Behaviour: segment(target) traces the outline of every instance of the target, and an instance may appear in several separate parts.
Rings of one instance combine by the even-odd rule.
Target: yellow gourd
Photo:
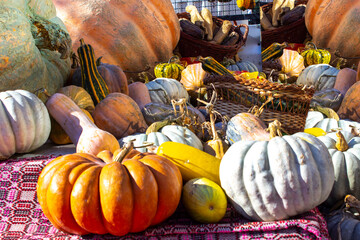
[[[184,182],[188,181],[194,178],[204,177],[220,185],[219,173],[220,159],[213,156],[209,154],[194,147],[186,145],[181,143],[173,142],[163,142],[158,148],[156,154],[165,157],[170,160],[177,165],[182,175]]]

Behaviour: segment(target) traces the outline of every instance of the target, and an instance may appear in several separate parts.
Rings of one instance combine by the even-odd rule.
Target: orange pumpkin
[[[341,104],[339,109],[337,113],[341,119],[349,119],[355,121],[360,122],[360,99],[359,95],[360,89],[360,82],[357,82],[351,86],[346,93]]]
[[[92,113],[96,126],[114,135],[118,139],[122,138],[135,133],[141,132],[145,132],[148,126],[147,125],[140,109],[136,102],[133,99],[126,95],[121,93],[110,93],[107,97],[97,104],[93,113]]]
[[[151,102],[150,94],[148,89],[146,85],[144,83],[140,82],[134,82],[130,84],[129,85],[129,96],[137,103],[141,110],[146,104],[147,104]]]
[[[334,88],[340,91],[341,93],[341,94],[345,95],[348,90],[356,81],[357,73],[355,70],[348,68],[343,68],[337,74],[335,83]]]
[[[143,231],[150,226],[160,223],[173,214],[179,204],[182,188],[182,177],[180,171],[172,162],[165,158],[152,153],[140,153],[134,150],[127,154],[130,149],[126,148],[118,156],[124,153],[126,159],[116,158],[108,164],[99,158],[89,154],[79,153],[71,154],[58,157],[45,166],[39,177],[37,187],[37,195],[39,203],[45,215],[56,228],[68,233],[82,235],[90,233],[101,234],[109,233],[118,236],[122,236],[130,232],[138,232]]]
[[[63,21],[71,37],[74,49],[79,48],[79,39],[84,38],[96,49],[97,57],[103,56],[104,62],[111,64],[119,65],[126,73],[129,79],[132,72],[139,72],[147,69],[152,73],[155,65],[160,62],[166,62],[171,57],[180,37],[180,25],[177,16],[170,0],[132,1],[115,1],[79,0],[53,0],[58,15]]]

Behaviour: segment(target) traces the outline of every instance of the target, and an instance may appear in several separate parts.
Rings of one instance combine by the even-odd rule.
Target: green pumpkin
[[[51,95],[61,88],[70,74],[71,66],[70,56],[71,46],[71,39],[62,21],[56,15],[55,7],[51,1],[34,0],[32,1],[7,0],[1,0],[0,9],[0,35],[2,39],[0,50],[0,91],[23,89],[32,92],[41,88],[46,88]]]
[[[324,49],[318,49],[314,43],[308,43],[307,45],[308,47],[306,51],[305,49],[302,53],[301,51],[301,55],[304,59],[304,63],[306,67],[310,65],[317,64],[329,64],[331,59],[331,55],[330,52]]]
[[[299,132],[293,135],[288,135],[281,137],[275,137],[267,141],[240,141],[236,142],[227,150],[222,159],[220,165],[219,173],[221,185],[235,209],[246,218],[258,221],[269,221],[287,219],[292,216],[298,215],[316,207],[327,199],[331,191],[334,180],[334,169],[329,152],[324,144],[317,138],[307,133]]]
[[[154,71],[156,78],[170,78],[178,80],[182,79],[181,78],[181,73],[184,69],[184,67],[180,64],[179,63],[179,58],[176,56],[175,56],[171,58],[170,59],[168,63],[162,63],[158,64],[155,66]]]

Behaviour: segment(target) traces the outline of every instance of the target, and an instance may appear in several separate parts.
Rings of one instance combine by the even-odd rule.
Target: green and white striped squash
[[[146,85],[149,91],[150,97],[152,102],[158,103],[171,104],[171,100],[175,100],[177,101],[185,97],[186,101],[189,101],[189,95],[187,91],[183,85],[178,81],[174,79],[170,78],[157,78],[147,83],[146,84]]]
[[[300,85],[313,86],[315,87],[316,91],[319,91],[323,89],[332,88],[334,87],[336,79],[336,77],[339,71],[340,70],[328,64],[314,64],[316,65],[311,65],[305,68],[299,75],[297,79],[296,84]]]
[[[178,80],[182,79],[181,78],[181,73],[184,69],[184,68],[179,62],[179,58],[177,57],[173,57],[167,62],[169,63],[161,63],[156,65],[154,69],[154,73],[156,78],[172,78]]]
[[[315,64],[329,64],[331,59],[331,55],[330,52],[324,49],[318,49],[315,45],[314,43],[308,43],[309,48],[301,52],[301,55],[304,59],[304,64],[306,67]]]
[[[309,111],[306,120],[304,129],[312,128],[317,127],[315,128],[320,128],[327,132],[329,132],[333,129],[340,129],[342,130],[351,132],[352,126],[356,128],[360,128],[360,123],[353,121],[345,119],[340,119],[338,122],[336,119],[330,118],[325,117],[321,112],[315,111]]]
[[[254,72],[258,72],[258,70],[257,66],[253,63],[249,61],[237,61],[239,62],[235,62],[235,64],[229,65],[227,68],[228,70],[233,71],[243,71]]]
[[[199,138],[191,131],[187,128],[182,126],[176,125],[167,125],[162,128],[159,132],[153,132],[148,134],[148,135],[144,133],[131,135],[126,137],[119,140],[120,146],[123,146],[127,142],[135,138],[134,146],[141,146],[148,142],[154,143],[155,148],[159,146],[164,142],[170,141],[184,144],[203,150],[203,144]],[[143,152],[147,152],[147,148],[146,147],[142,148],[137,148],[138,151]]]
[[[349,132],[345,131],[341,131],[341,137],[336,134],[339,134],[335,132],[329,133],[327,135],[318,137],[327,147],[332,158],[333,166],[334,166],[335,180],[332,190],[328,198],[325,202],[325,204],[331,207],[335,205],[337,202],[342,201],[347,194],[351,194],[357,198],[360,198],[360,137],[356,137]]]
[[[235,209],[242,215],[250,220],[265,221],[282,220],[305,212],[316,207],[327,199],[331,191],[334,180],[334,169],[332,164],[331,157],[325,145],[318,138],[306,133],[300,132],[293,135],[288,135],[281,137],[275,137],[267,141],[239,141],[233,144],[224,155],[221,162],[219,171],[221,186],[225,191]]]

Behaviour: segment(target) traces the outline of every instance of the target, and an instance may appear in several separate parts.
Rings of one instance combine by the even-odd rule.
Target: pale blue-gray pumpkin
[[[352,126],[356,128],[360,128],[360,123],[353,121],[345,119],[340,119],[339,121],[333,118],[328,118],[324,116],[321,112],[315,111],[309,111],[306,120],[305,125],[305,129],[312,128],[320,128],[327,132],[329,132],[335,129],[340,129],[342,130],[351,132],[352,128]]]
[[[258,72],[258,70],[257,66],[253,63],[249,61],[237,61],[239,62],[235,62],[235,64],[230,65],[226,68],[229,70],[234,71],[243,71],[254,72]]]
[[[339,69],[335,68],[328,64],[315,64],[307,67],[300,73],[297,79],[296,84],[300,85],[314,86],[317,92],[318,91],[323,89],[332,88],[333,88],[335,84],[337,73],[338,75]]]
[[[319,139],[309,134],[300,132],[293,135],[289,135],[281,137],[275,137],[267,141],[239,141],[233,144],[227,151],[222,159],[219,172],[221,184],[235,209],[246,218],[258,221],[269,221],[285,219],[305,212],[316,207],[327,199],[331,191],[334,180],[334,169],[332,164],[331,157],[325,145]]]
[[[174,79],[168,78],[157,78],[147,83],[146,84],[146,85],[149,91],[150,97],[152,102],[158,103],[171,104],[171,100],[175,100],[177,101],[185,97],[186,101],[189,101],[189,95],[187,91],[183,85],[178,81]]]

